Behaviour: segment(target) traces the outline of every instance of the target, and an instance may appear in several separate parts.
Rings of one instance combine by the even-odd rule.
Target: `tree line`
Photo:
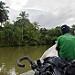
[[[5,7],[5,3],[1,1],[0,2],[0,24],[1,22],[0,31],[0,46],[19,46],[34,45],[53,45],[59,36],[62,35],[61,30],[61,28],[59,27],[54,28],[50,29],[43,28],[39,28],[39,24],[37,22],[31,23],[28,18],[29,15],[25,13],[27,12],[23,11],[19,14],[19,17],[17,17],[16,21],[15,21],[12,23],[11,23],[8,21],[9,17],[8,19],[8,14],[9,10],[8,12],[7,7]],[[74,36],[75,32],[75,25],[72,25],[71,30],[71,32]],[[2,25],[3,23],[3,27]]]

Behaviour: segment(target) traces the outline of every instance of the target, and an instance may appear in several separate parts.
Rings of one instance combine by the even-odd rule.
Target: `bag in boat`
[[[74,61],[70,61],[64,58],[56,57],[49,57],[45,58],[43,63],[42,64],[40,60],[36,60],[38,61],[35,63],[28,57],[23,57],[19,59],[18,62],[18,66],[23,67],[24,67],[24,64],[20,64],[21,61],[25,59],[26,59],[31,63],[31,67],[34,72],[35,70],[35,74],[33,75],[75,75],[75,71],[74,73],[75,69],[75,61],[73,60]]]

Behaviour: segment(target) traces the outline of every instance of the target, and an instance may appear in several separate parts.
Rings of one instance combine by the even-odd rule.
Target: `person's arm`
[[[57,41],[56,50],[58,51],[58,55],[59,57],[60,46],[60,42],[58,37]]]
[[[58,56],[61,56],[59,55],[60,47],[61,46],[57,47],[56,48],[57,52],[58,50]]]
[[[57,49],[55,50],[59,51],[60,50],[60,46],[55,48]]]

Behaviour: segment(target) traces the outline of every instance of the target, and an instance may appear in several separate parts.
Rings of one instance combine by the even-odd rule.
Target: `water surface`
[[[35,61],[41,57],[42,55],[50,46],[44,45],[46,46],[35,46],[21,47],[1,47],[0,50],[0,75],[20,75],[20,74],[32,69],[30,67],[29,65],[31,64],[26,60],[22,62],[24,65],[24,62],[26,66],[24,67],[26,68],[21,68],[17,66],[17,60],[22,57],[24,56],[28,56],[29,57],[34,61]]]

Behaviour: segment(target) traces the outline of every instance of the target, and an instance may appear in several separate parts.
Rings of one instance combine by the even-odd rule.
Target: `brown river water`
[[[23,68],[17,66],[17,60],[22,57],[24,56],[28,56],[29,57],[34,61],[35,61],[40,58],[43,54],[50,46],[49,45],[46,45],[42,46],[34,46],[20,47],[0,47],[0,75],[19,75],[30,70],[31,70],[30,65],[30,63],[26,60],[21,63],[25,64],[25,67]]]

